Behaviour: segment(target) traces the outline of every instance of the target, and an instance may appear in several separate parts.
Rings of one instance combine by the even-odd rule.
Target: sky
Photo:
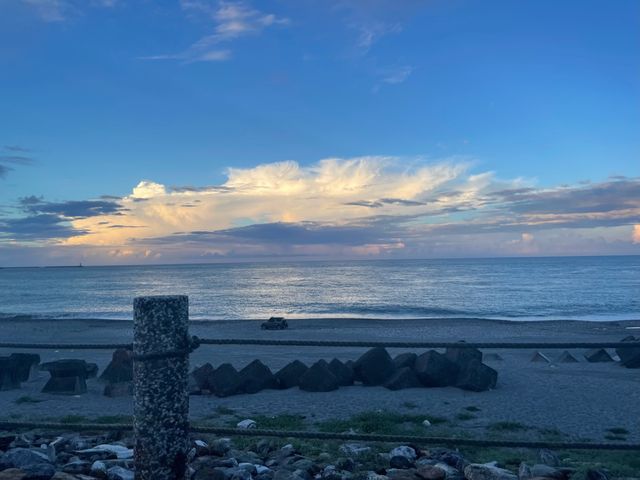
[[[0,0],[0,266],[84,265],[288,260],[640,254],[640,1],[459,0]]]

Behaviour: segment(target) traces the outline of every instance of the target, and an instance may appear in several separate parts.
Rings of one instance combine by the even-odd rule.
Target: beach
[[[500,422],[514,422],[543,431],[559,431],[568,438],[603,442],[612,429],[628,429],[627,440],[640,441],[636,413],[640,398],[640,370],[626,369],[615,363],[587,363],[583,356],[584,350],[572,351],[579,363],[554,363],[562,350],[540,350],[552,360],[552,364],[531,362],[532,350],[484,350],[483,353],[499,353],[503,361],[485,361],[499,372],[496,390],[478,393],[452,388],[419,388],[391,391],[381,387],[352,386],[325,393],[313,393],[292,389],[283,391],[267,390],[251,395],[246,394],[223,398],[212,396],[190,396],[190,415],[196,421],[215,418],[218,411],[233,411],[236,418],[249,418],[257,416],[302,415],[307,423],[349,417],[361,412],[377,410],[445,418],[453,428],[468,431],[480,431]],[[517,322],[465,319],[396,320],[348,319],[293,319],[287,331],[262,331],[258,321],[193,321],[190,326],[190,333],[204,338],[287,339],[361,341],[401,341],[572,342],[618,341],[639,331],[640,321],[600,322],[561,321]],[[132,397],[109,398],[102,395],[103,385],[95,379],[88,380],[88,393],[71,397],[39,393],[49,376],[47,372],[39,372],[36,378],[23,384],[20,389],[0,392],[0,411],[5,419],[34,420],[76,415],[91,419],[101,416],[128,415],[132,413]],[[130,321],[75,319],[35,320],[0,320],[4,340],[13,342],[106,343],[131,342],[133,325]],[[367,348],[235,346],[202,346],[191,355],[191,368],[209,362],[216,366],[228,361],[239,369],[258,357],[274,372],[296,358],[308,364],[320,359],[356,360]],[[101,371],[110,362],[112,351],[28,350],[41,355],[42,362],[68,358],[77,358],[97,363]],[[3,349],[0,355],[12,354],[17,349]],[[389,349],[393,356],[406,350]]]

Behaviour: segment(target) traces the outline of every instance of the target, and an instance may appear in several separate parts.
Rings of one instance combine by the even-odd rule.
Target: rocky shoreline
[[[456,450],[441,448],[422,448],[416,445],[370,445],[355,443],[329,444],[325,442],[290,443],[283,439],[232,439],[205,435],[192,437],[189,445],[187,477],[193,480],[611,480],[634,477],[621,477],[609,472],[606,466],[596,468],[575,466],[565,463],[565,457],[548,450],[535,452],[531,462],[508,465],[498,461],[480,463]],[[56,433],[33,430],[19,433],[0,432],[0,480],[134,480],[133,437],[122,432],[94,433]]]

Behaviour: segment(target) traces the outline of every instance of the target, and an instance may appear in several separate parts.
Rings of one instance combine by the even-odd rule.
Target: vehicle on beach
[[[282,330],[288,328],[288,324],[284,317],[271,317],[260,325],[263,330]]]

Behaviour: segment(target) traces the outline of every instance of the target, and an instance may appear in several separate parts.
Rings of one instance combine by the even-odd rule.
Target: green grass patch
[[[67,415],[59,418],[59,422],[65,424],[76,424],[83,423],[87,421],[87,417],[80,415]]]
[[[94,421],[94,423],[103,424],[131,424],[133,421],[133,417],[129,415],[112,415],[108,416],[103,416],[97,417]]]
[[[445,423],[449,420],[445,418],[428,415],[393,413],[392,412],[364,412],[346,419],[327,420],[316,424],[320,431],[327,432],[341,432],[353,430],[359,433],[394,434],[418,434],[423,432],[424,427],[421,423],[425,420],[429,420],[432,425],[436,425]]]
[[[519,422],[505,421],[498,421],[500,422],[495,422],[488,425],[487,429],[496,432],[511,432],[518,431],[527,430],[531,428]]]
[[[17,398],[14,402],[14,403],[19,405],[24,404],[35,404],[43,402],[44,400],[34,398],[27,395]]]
[[[270,429],[290,431],[300,430],[304,430],[306,426],[303,417],[299,415],[295,415],[283,414],[285,415],[269,416],[260,415],[252,418],[257,424],[257,428],[262,429]]]

